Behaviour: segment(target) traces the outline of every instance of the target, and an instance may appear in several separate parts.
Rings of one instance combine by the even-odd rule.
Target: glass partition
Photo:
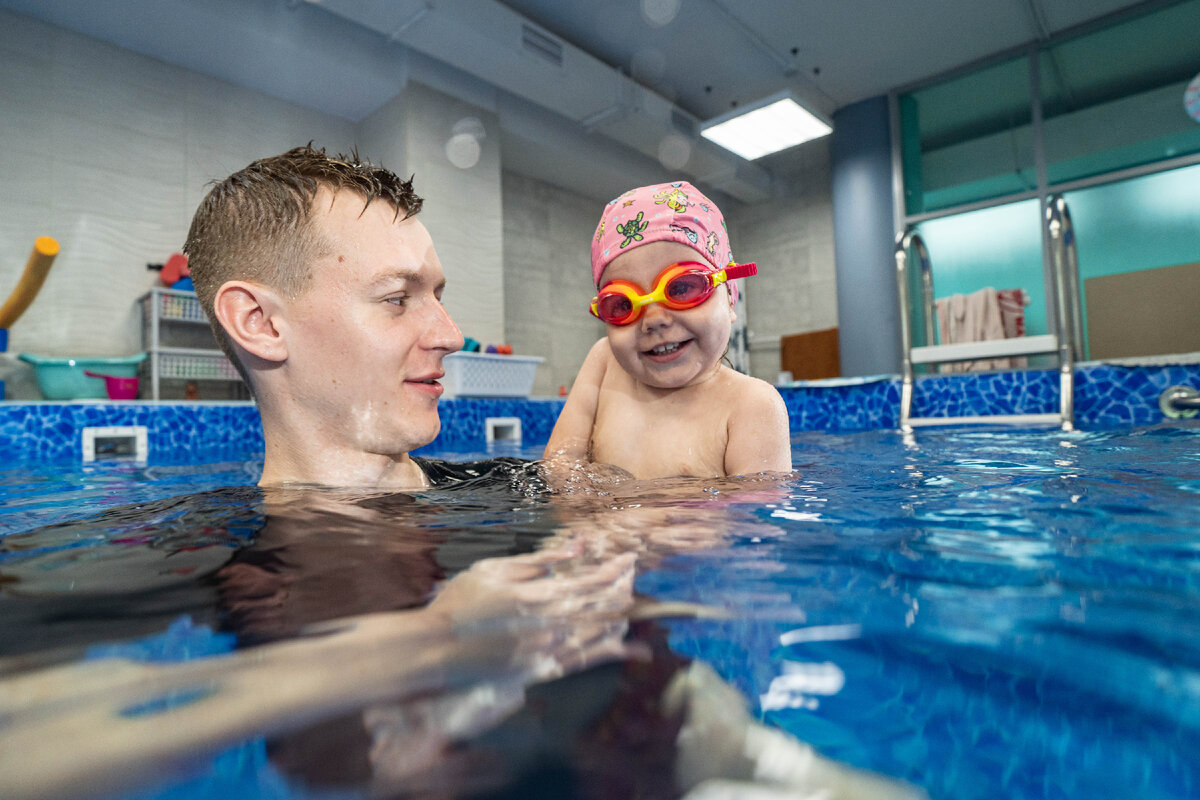
[[[1200,125],[1185,113],[1184,96],[1188,84],[1200,70],[1200,0],[1189,1],[1051,46],[1038,55],[1044,124],[1043,135],[1049,185],[1061,183],[1200,152]]]
[[[906,210],[911,215],[1037,189],[1032,129],[1029,60],[1021,56],[899,97]]]
[[[1200,327],[1196,322],[1197,299],[1200,295],[1200,165],[1070,192],[1064,195],[1071,209],[1077,241],[1085,330],[1090,358],[1128,357],[1200,351]]]

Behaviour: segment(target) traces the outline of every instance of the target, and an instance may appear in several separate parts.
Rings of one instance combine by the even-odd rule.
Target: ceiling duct
[[[684,137],[690,144],[690,157],[679,172],[743,202],[759,202],[770,198],[770,176],[765,170],[697,137],[698,121],[687,112],[584,51],[543,32],[525,18],[495,0],[439,0],[435,5],[425,0],[307,0],[312,4],[355,22],[434,59],[453,53],[453,67],[578,123],[581,132],[604,135],[658,161],[661,142],[668,136]]]

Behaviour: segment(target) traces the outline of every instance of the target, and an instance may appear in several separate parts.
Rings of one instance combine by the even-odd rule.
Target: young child
[[[737,290],[731,279],[756,274],[755,264],[738,265],[733,261],[723,217],[717,206],[686,181],[633,189],[607,204],[592,241],[591,262],[598,293],[591,303],[592,313],[606,322],[607,336],[594,344],[578,375],[546,449],[544,458],[556,463],[584,460],[618,466],[640,479],[684,475],[709,477],[791,470],[788,417],[781,397],[771,384],[739,373],[720,362],[728,346]]]

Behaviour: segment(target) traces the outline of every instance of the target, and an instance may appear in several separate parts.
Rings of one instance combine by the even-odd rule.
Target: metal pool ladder
[[[1073,363],[1078,359],[1082,333],[1077,256],[1073,226],[1067,204],[1061,196],[1052,194],[1047,203],[1045,223],[1048,237],[1052,278],[1050,299],[1054,304],[1056,333],[990,341],[935,345],[933,285],[929,253],[919,233],[910,228],[898,237],[895,253],[899,294],[902,349],[902,379],[899,427],[906,431],[918,426],[976,423],[991,423],[1028,425],[1055,424],[1066,430],[1073,430]],[[1060,400],[1058,413],[941,417],[915,417],[911,416],[915,365],[1025,356],[1054,355],[1057,359],[1060,378]],[[926,346],[912,346],[909,288],[909,252],[916,253],[921,279],[920,293]]]

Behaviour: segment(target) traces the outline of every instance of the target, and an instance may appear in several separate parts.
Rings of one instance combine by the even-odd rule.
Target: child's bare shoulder
[[[727,393],[732,402],[731,409],[736,409],[736,416],[745,419],[757,419],[786,417],[786,406],[777,388],[764,380],[726,368],[729,373],[727,381]]]
[[[727,367],[723,367],[726,371],[732,387],[738,392],[744,394],[747,398],[762,401],[781,399],[778,391],[775,386],[759,378],[747,375]]]

